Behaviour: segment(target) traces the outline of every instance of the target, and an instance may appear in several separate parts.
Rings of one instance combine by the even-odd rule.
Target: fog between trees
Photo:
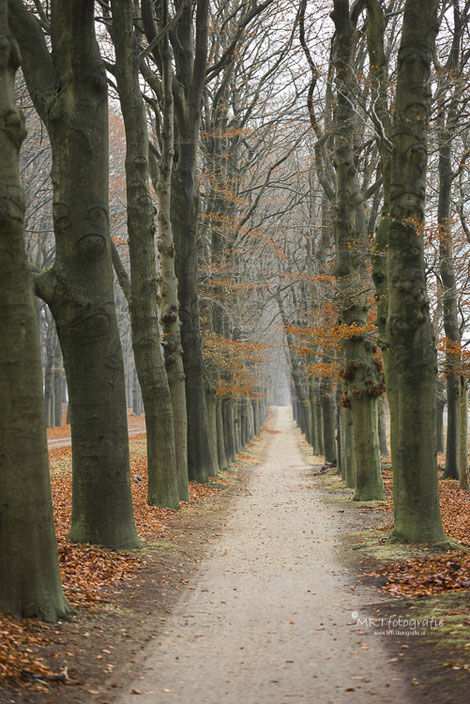
[[[62,402],[67,402],[72,435],[73,499],[70,540],[118,548],[139,546],[130,499],[126,408],[145,413],[148,446],[149,504],[177,509],[188,497],[188,480],[203,482],[236,459],[236,455],[260,430],[269,404],[292,402],[296,419],[315,452],[334,462],[358,501],[384,498],[379,455],[387,450],[384,418],[390,412],[390,452],[394,472],[395,540],[445,543],[439,509],[436,452],[441,438],[443,398],[447,397],[446,474],[467,486],[468,161],[469,0],[400,0],[221,2],[122,2],[1,0],[0,13],[2,182],[0,238],[7,275],[2,281],[2,339],[6,341],[0,371],[2,394],[0,489],[7,508],[0,516],[1,608],[53,620],[67,613],[56,565],[45,448],[45,427],[62,423]],[[11,539],[12,527],[34,513],[38,549],[22,531],[20,543]],[[18,490],[18,479],[43,506],[36,511]],[[29,557],[39,549],[50,566],[36,568]],[[41,494],[32,486],[31,467],[41,483]],[[28,584],[19,599],[16,584]],[[19,106],[26,116],[26,140]]]

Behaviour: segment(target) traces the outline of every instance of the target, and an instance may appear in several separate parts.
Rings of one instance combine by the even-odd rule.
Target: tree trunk
[[[437,453],[443,453],[445,449],[444,438],[444,411],[446,404],[446,400],[443,392],[439,389],[439,384],[438,389],[436,396],[436,424],[437,446]]]
[[[62,349],[70,397],[73,484],[71,540],[115,547],[135,547],[139,545],[132,513],[126,407],[122,355],[114,302],[108,210],[108,121],[106,76],[94,32],[94,3],[90,0],[79,0],[73,3],[53,2],[51,8],[51,55],[39,25],[20,0],[12,0],[11,7],[14,14],[14,31],[20,43],[24,58],[24,74],[36,108],[46,124],[52,144],[53,217],[56,240],[56,258],[53,268],[35,277],[36,291],[49,305],[55,320]]]
[[[236,461],[236,443],[235,438],[234,415],[234,401],[230,398],[223,398],[222,407],[224,426],[225,453],[228,463]]]
[[[349,408],[341,407],[341,441],[342,453],[341,457],[342,465],[342,475],[347,487],[352,488],[356,488],[356,456],[354,450],[354,422],[352,413]]]
[[[171,188],[173,163],[175,155],[174,122],[174,106],[172,90],[173,79],[172,62],[168,33],[160,41],[160,54],[162,65],[162,95],[161,99],[162,125],[161,151],[157,166],[157,173],[153,175],[153,181],[158,201],[158,247],[160,258],[161,295],[160,299],[161,323],[163,330],[163,346],[165,362],[172,402],[178,484],[180,499],[189,502],[188,475],[188,437],[185,378],[181,337],[181,323],[179,314],[178,291],[178,282],[175,270],[175,251],[171,218]],[[166,25],[168,21],[168,1],[161,3],[162,25]]]
[[[320,455],[320,438],[322,430],[321,415],[321,406],[319,409],[319,394],[317,394],[317,382],[312,378],[310,382],[310,386],[309,390],[312,413],[312,449],[313,455],[317,456]]]
[[[386,404],[385,399],[381,397],[378,404],[378,424],[379,446],[380,456],[386,456],[389,454],[387,441],[386,422]]]
[[[337,260],[335,272],[341,297],[340,319],[346,330],[341,342],[342,358],[342,368],[341,375],[345,383],[345,397],[343,402],[349,406],[353,415],[357,441],[354,446],[357,485],[355,500],[385,499],[380,468],[376,426],[366,431],[363,426],[367,419],[376,421],[377,397],[383,392],[383,381],[377,367],[375,355],[376,349],[374,341],[366,333],[369,322],[367,297],[364,291],[364,282],[369,277],[366,255],[366,235],[357,219],[357,209],[362,202],[355,164],[354,145],[354,130],[357,117],[352,102],[351,80],[354,74],[353,59],[357,33],[350,16],[349,3],[334,0],[334,10],[332,16],[336,29],[334,52],[337,94],[334,115],[334,154],[336,175],[334,221]]]
[[[460,378],[460,404],[459,415],[460,423],[459,430],[460,434],[459,439],[459,453],[460,451],[459,464],[460,469],[459,476],[459,486],[464,489],[468,489],[469,485],[468,478],[468,384],[466,378],[462,376]]]
[[[364,462],[369,457],[367,466],[356,465],[355,493],[354,500],[367,501],[385,497],[382,480],[380,461],[376,462],[379,455],[377,404],[377,399],[369,398],[366,404],[362,398],[360,402],[352,399],[352,406],[354,441],[356,463],[360,457]]]
[[[53,379],[53,396],[54,400],[53,419],[53,423],[54,427],[62,427],[62,411],[63,379],[63,375],[62,358],[59,343],[57,339],[54,352]]]
[[[332,462],[337,459],[336,454],[336,442],[335,438],[336,420],[336,405],[331,380],[327,377],[323,377],[321,387],[321,401],[323,428],[323,448],[326,462]]]
[[[126,133],[126,172],[127,216],[129,239],[129,253],[131,273],[129,307],[132,329],[132,339],[136,366],[143,397],[147,435],[148,501],[150,505],[174,508],[179,508],[179,496],[173,422],[172,401],[161,348],[157,306],[157,281],[154,234],[154,209],[149,190],[149,155],[147,121],[139,81],[139,50],[133,30],[133,1],[112,0],[113,17],[112,32],[116,56],[116,79]]]
[[[50,319],[47,332],[46,341],[46,352],[44,374],[44,396],[46,419],[46,424],[48,428],[53,426],[54,422],[53,411],[53,375],[54,353],[54,347],[56,336],[52,331],[53,323]]]
[[[220,470],[226,470],[229,463],[227,459],[225,450],[224,433],[223,404],[223,400],[221,396],[216,396],[216,420],[217,442],[218,463]]]
[[[39,338],[35,309],[23,238],[24,195],[20,183],[18,156],[25,134],[23,115],[16,107],[14,95],[15,76],[20,60],[18,48],[8,29],[8,5],[6,0],[0,0],[0,151],[2,155],[2,167],[0,171],[0,258],[2,262],[2,274],[0,278],[0,337],[2,341],[2,354],[0,360],[0,487],[1,504],[0,517],[0,609],[24,617],[38,617],[50,621],[70,617],[74,612],[65,599],[62,589],[55,536],[50,488]]]
[[[212,457],[205,394],[205,375],[199,319],[199,298],[197,282],[198,263],[197,258],[197,215],[194,204],[195,192],[194,180],[196,157],[196,135],[190,145],[181,139],[178,148],[178,162],[173,172],[172,191],[172,220],[176,249],[175,263],[178,280],[178,292],[182,327],[181,331],[184,369],[186,380],[186,397],[188,428],[188,470],[190,479],[198,481],[206,481],[209,475],[214,473],[214,458]]]
[[[387,262],[390,216],[391,162],[392,129],[391,112],[388,103],[389,82],[388,77],[388,64],[384,47],[384,13],[378,0],[366,0],[368,13],[367,38],[371,77],[372,100],[375,107],[377,140],[380,156],[383,187],[383,205],[376,232],[373,254],[371,260],[377,310],[377,326],[381,343],[387,397],[390,414],[390,452],[393,467],[397,466],[398,421],[399,415],[397,385],[397,371],[394,357],[391,353],[387,338],[388,332],[387,327],[389,296],[389,288]],[[393,486],[394,508],[397,502],[399,475],[393,472]]]
[[[173,47],[177,78],[173,83],[175,101],[176,155],[172,178],[171,215],[175,245],[175,267],[178,283],[184,370],[185,375],[188,430],[188,470],[190,479],[206,482],[208,475],[216,473],[216,464],[211,452],[205,393],[205,372],[202,351],[198,282],[197,236],[198,220],[195,179],[202,93],[204,85],[207,60],[208,0],[198,0],[195,15],[195,33],[192,24],[192,8],[188,5],[183,11],[174,31]]]
[[[211,451],[212,455],[218,459],[217,432],[217,403],[215,391],[209,386],[206,389],[206,401],[209,425],[210,435]],[[218,464],[217,469],[213,476],[217,475],[218,469]]]
[[[427,154],[427,133],[430,108],[430,73],[437,27],[437,0],[406,0],[401,43],[399,53],[391,171],[391,200],[388,260],[389,302],[387,337],[395,363],[399,414],[398,421],[397,456],[394,460],[394,472],[397,478],[395,493],[395,525],[392,538],[399,541],[441,543],[445,539],[441,522],[436,465],[435,414],[437,362],[426,285],[421,225],[424,221]]]
[[[446,342],[446,353],[447,419],[446,462],[444,478],[459,479],[459,442],[460,372],[461,360],[460,345],[461,339],[458,317],[456,278],[453,257],[452,231],[450,217],[452,182],[454,177],[451,158],[452,138],[452,126],[456,120],[455,105],[451,102],[448,112],[447,125],[445,120],[446,106],[441,104],[438,114],[439,172],[438,223],[439,227],[439,260],[442,288],[443,319]],[[446,93],[445,88],[441,85],[442,96],[445,103]],[[441,79],[451,80],[450,74],[445,74]]]

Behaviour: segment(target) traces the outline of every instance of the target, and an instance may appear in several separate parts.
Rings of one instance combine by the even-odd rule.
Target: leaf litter
[[[382,590],[396,596],[415,597],[433,596],[450,591],[467,591],[470,587],[470,492],[459,487],[458,482],[453,480],[441,480],[439,485],[442,518],[445,535],[461,543],[463,549],[442,551],[437,554],[434,548],[423,545],[424,556],[386,564],[369,572],[369,576],[378,576],[386,579]],[[369,510],[384,511],[387,515],[392,509],[392,470],[384,470],[384,483],[388,501],[380,506]],[[391,520],[380,528],[389,529],[392,525]]]
[[[100,604],[109,602],[109,587],[116,588],[136,578],[147,561],[136,552],[126,552],[85,544],[75,544],[68,542],[67,537],[70,527],[72,479],[71,474],[71,447],[60,447],[49,450],[51,485],[58,550],[64,593],[71,604],[79,609],[93,610]],[[55,642],[61,643],[57,626],[41,622],[37,619],[24,619],[0,612],[0,686],[21,686],[31,690],[45,689],[52,680],[70,684],[78,684],[70,678],[66,669],[59,673],[51,670],[45,659],[40,656],[39,651]],[[169,529],[181,514],[173,510],[147,506],[147,488],[146,443],[145,434],[131,438],[131,486],[135,520],[139,537],[144,541],[163,541],[169,537]],[[190,502],[181,507],[213,502],[227,482],[222,471],[218,477],[211,477],[209,485],[190,483]],[[247,452],[242,458],[249,465],[250,456],[248,445]],[[53,437],[61,437],[64,429],[58,429],[57,434],[49,433]]]

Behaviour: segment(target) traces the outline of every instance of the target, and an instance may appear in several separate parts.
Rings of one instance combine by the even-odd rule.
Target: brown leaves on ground
[[[464,591],[470,588],[470,554],[449,551],[440,557],[419,558],[389,565],[373,572],[372,575],[386,575],[387,583],[383,589],[389,593],[397,595],[410,597],[425,596],[433,596],[446,591]]]
[[[72,544],[66,541],[70,526],[71,504],[71,447],[63,447],[50,450],[51,484],[59,557],[64,591],[69,602],[76,607],[92,609],[96,604],[108,601],[108,590],[111,585],[114,589],[135,578],[146,562],[139,554],[113,550],[89,545]],[[22,684],[27,687],[41,686],[40,675],[46,678],[52,674],[44,661],[37,654],[39,647],[54,642],[55,634],[54,625],[42,623],[34,619],[22,619],[0,613],[0,684]],[[143,434],[131,439],[131,484],[135,519],[138,533],[142,540],[155,541],[169,539],[170,529],[180,518],[181,513],[168,509],[147,506],[147,491],[146,442]],[[211,479],[209,485],[190,484],[190,504],[199,505],[213,501],[227,481],[221,476]]]
[[[391,594],[409,597],[433,596],[447,591],[462,591],[470,589],[470,551],[462,550],[442,552],[436,555],[435,550],[422,546],[426,556],[407,560],[403,562],[389,564],[370,573],[373,576],[381,576],[387,578],[383,589]],[[470,548],[470,492],[459,487],[457,481],[445,480],[439,482],[442,518],[445,534]],[[391,492],[391,470],[384,470],[384,482],[389,499]],[[391,502],[380,507],[386,511],[391,509]]]

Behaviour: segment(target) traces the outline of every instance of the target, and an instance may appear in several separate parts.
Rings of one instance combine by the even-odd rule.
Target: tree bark
[[[377,399],[383,391],[383,384],[375,359],[375,341],[367,333],[369,308],[364,290],[364,283],[368,276],[368,265],[366,259],[366,239],[357,220],[357,208],[361,202],[353,150],[356,115],[352,103],[353,57],[357,34],[350,15],[349,2],[335,0],[332,18],[335,24],[334,57],[336,68],[336,104],[334,114],[334,153],[336,178],[334,220],[337,262],[335,272],[341,297],[340,318],[345,330],[341,343],[342,355],[342,367],[341,375],[345,383],[345,396],[342,402],[351,409],[354,421],[354,447],[356,474],[355,500],[384,499],[385,495],[382,480],[378,444],[375,440],[377,429],[367,428],[363,425],[377,418]]]
[[[323,377],[321,385],[321,398],[322,420],[323,432],[322,443],[322,447],[326,462],[332,462],[337,459],[335,434],[336,424],[336,406],[332,382],[328,377]]]
[[[468,383],[465,377],[460,376],[460,390],[459,429],[460,434],[459,441],[459,465],[460,469],[459,476],[459,484],[460,488],[469,489],[468,472]]]
[[[404,542],[442,543],[445,539],[440,512],[436,465],[435,412],[437,360],[426,288],[422,226],[424,220],[427,155],[427,134],[430,109],[430,73],[437,28],[437,0],[406,0],[398,61],[397,86],[391,169],[391,210],[388,259],[389,303],[387,326],[387,337],[395,363],[399,413],[398,424],[398,451],[394,469],[397,479],[395,498],[395,524],[392,539]]]
[[[385,456],[389,454],[387,441],[386,422],[386,403],[384,398],[379,399],[378,412],[378,423],[379,445],[379,449],[381,456]]]
[[[236,461],[236,446],[235,433],[234,410],[234,401],[230,398],[224,398],[222,402],[222,412],[224,424],[225,455],[228,463]]]
[[[108,202],[108,129],[107,82],[94,31],[94,4],[92,0],[81,0],[71,3],[54,0],[51,5],[51,55],[39,24],[20,0],[10,0],[14,33],[19,42],[24,59],[23,70],[31,97],[48,130],[52,148],[53,213],[56,242],[56,258],[52,269],[35,278],[36,291],[49,305],[55,320],[62,349],[70,398],[73,487],[70,539],[75,542],[89,542],[117,548],[139,546],[132,511],[129,472],[127,418],[122,354],[114,301]]]
[[[178,281],[178,292],[182,330],[183,361],[186,380],[186,394],[188,429],[188,470],[190,479],[206,482],[208,475],[216,473],[215,458],[212,457],[205,394],[205,375],[199,319],[200,314],[198,288],[197,215],[195,178],[202,92],[206,70],[208,21],[208,0],[198,0],[196,11],[196,32],[193,40],[192,9],[189,5],[184,9],[176,28],[173,48],[176,65],[176,74],[174,83],[176,138],[176,159],[173,171],[172,186],[171,218],[175,243],[175,268]]]
[[[225,450],[224,433],[223,404],[223,398],[217,395],[216,400],[216,421],[217,443],[218,461],[219,469],[223,470],[227,469],[229,462],[228,462]]]
[[[456,279],[453,251],[453,236],[451,224],[451,206],[452,184],[455,177],[453,171],[451,157],[454,133],[458,120],[458,107],[454,90],[460,67],[462,24],[458,3],[454,3],[454,18],[453,37],[445,70],[438,78],[438,93],[439,97],[437,118],[438,128],[439,160],[438,168],[439,172],[438,219],[439,235],[439,263],[442,287],[442,303],[446,350],[446,362],[447,406],[448,412],[445,478],[458,479],[460,456],[459,450],[460,428],[459,414],[460,410],[461,338],[458,316],[458,305]]]
[[[16,108],[14,91],[15,75],[20,63],[19,50],[8,29],[8,2],[0,0],[0,151],[2,155],[2,167],[0,171],[0,258],[2,262],[2,273],[0,279],[0,336],[2,340],[2,353],[0,361],[0,471],[0,609],[24,617],[37,616],[48,621],[71,617],[74,612],[63,595],[57,554],[50,488],[39,338],[32,286],[24,247],[23,224],[25,204],[19,176],[18,156],[25,134],[23,114]]]
[[[111,4],[112,10],[112,34],[116,56],[116,78],[126,135],[126,163],[127,220],[129,239],[129,254],[131,275],[129,308],[132,328],[132,339],[136,365],[144,404],[147,435],[148,501],[150,505],[172,508],[179,508],[180,497],[178,483],[173,422],[172,400],[160,343],[157,302],[157,279],[154,235],[155,231],[154,210],[149,188],[150,172],[147,121],[139,81],[139,49],[135,37],[132,18],[133,4],[132,0],[125,2],[113,0]],[[188,496],[186,486],[185,501]]]
[[[171,204],[172,172],[175,155],[173,81],[172,59],[168,35],[166,33],[161,40],[159,49],[162,76],[161,87],[161,141],[160,154],[155,172],[152,178],[158,201],[158,247],[160,262],[160,320],[163,331],[163,345],[165,364],[172,401],[178,484],[181,501],[189,501],[188,474],[188,437],[185,379],[178,296],[178,282],[175,270],[175,250],[171,217]],[[168,23],[168,2],[161,3],[161,15],[162,27]]]
[[[377,309],[377,325],[384,366],[385,385],[390,413],[390,448],[392,467],[397,465],[398,420],[399,416],[395,359],[390,353],[390,347],[387,337],[387,325],[389,298],[389,287],[387,265],[388,244],[389,240],[392,130],[391,111],[388,104],[389,81],[388,76],[388,65],[384,45],[385,24],[383,11],[378,0],[365,0],[368,12],[367,39],[371,78],[371,100],[375,108],[374,126],[376,131],[376,139],[380,155],[383,190],[383,203],[380,217],[376,230],[374,246],[371,262]],[[393,483],[394,506],[396,506],[398,491],[398,474],[394,471]]]
[[[446,404],[445,394],[441,384],[438,383],[436,398],[436,425],[437,447],[437,453],[443,453],[445,449],[444,438],[444,411]]]

